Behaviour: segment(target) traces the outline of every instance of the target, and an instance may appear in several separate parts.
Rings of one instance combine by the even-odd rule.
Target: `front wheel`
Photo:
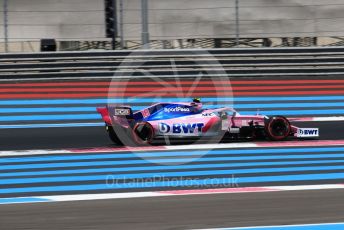
[[[147,122],[138,122],[134,127],[132,131],[133,137],[134,140],[137,145],[149,145],[153,141],[154,135],[154,130],[151,124]]]
[[[278,141],[286,139],[289,135],[291,131],[291,126],[287,118],[286,118],[282,116],[273,116],[266,120],[265,125],[265,131],[266,135],[269,139],[274,141]]]

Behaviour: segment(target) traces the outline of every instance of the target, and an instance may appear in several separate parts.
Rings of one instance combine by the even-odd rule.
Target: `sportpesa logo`
[[[190,109],[188,108],[179,107],[175,107],[173,108],[164,108],[164,111],[169,113],[172,112],[190,112]]]

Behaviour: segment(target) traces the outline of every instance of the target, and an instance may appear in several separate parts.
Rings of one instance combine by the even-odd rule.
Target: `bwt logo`
[[[159,130],[162,133],[168,134],[166,133],[173,133],[175,134],[184,133],[186,134],[191,133],[191,134],[195,132],[196,129],[200,134],[202,131],[203,126],[204,128],[204,123],[199,123],[177,124],[173,124],[172,127],[169,125],[165,123],[160,123],[158,124]]]
[[[314,136],[318,135],[318,129],[299,129],[298,132],[299,135],[308,136]]]
[[[174,107],[176,108],[164,108],[164,112],[169,112],[167,113],[174,112],[190,112],[190,109],[188,108],[178,107]]]

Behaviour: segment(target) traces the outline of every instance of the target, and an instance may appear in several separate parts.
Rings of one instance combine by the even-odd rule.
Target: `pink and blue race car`
[[[299,128],[290,124],[289,120],[282,116],[273,116],[269,117],[262,115],[241,115],[235,110],[227,107],[212,109],[203,108],[202,104],[198,98],[189,103],[157,103],[137,112],[133,112],[130,106],[120,106],[116,105],[96,108],[101,115],[104,122],[110,138],[115,143],[121,145],[140,145],[151,144],[154,140],[164,138],[192,138],[215,137],[221,137],[226,136],[232,139],[266,139],[275,141],[284,140],[290,137],[295,137],[302,138],[309,137],[313,138],[319,136],[319,130],[316,128]]]

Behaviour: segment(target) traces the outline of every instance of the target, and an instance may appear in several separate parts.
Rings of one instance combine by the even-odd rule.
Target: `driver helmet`
[[[192,100],[191,105],[192,106],[197,109],[199,110],[202,109],[202,105],[201,100],[200,98],[193,98],[193,102]]]

